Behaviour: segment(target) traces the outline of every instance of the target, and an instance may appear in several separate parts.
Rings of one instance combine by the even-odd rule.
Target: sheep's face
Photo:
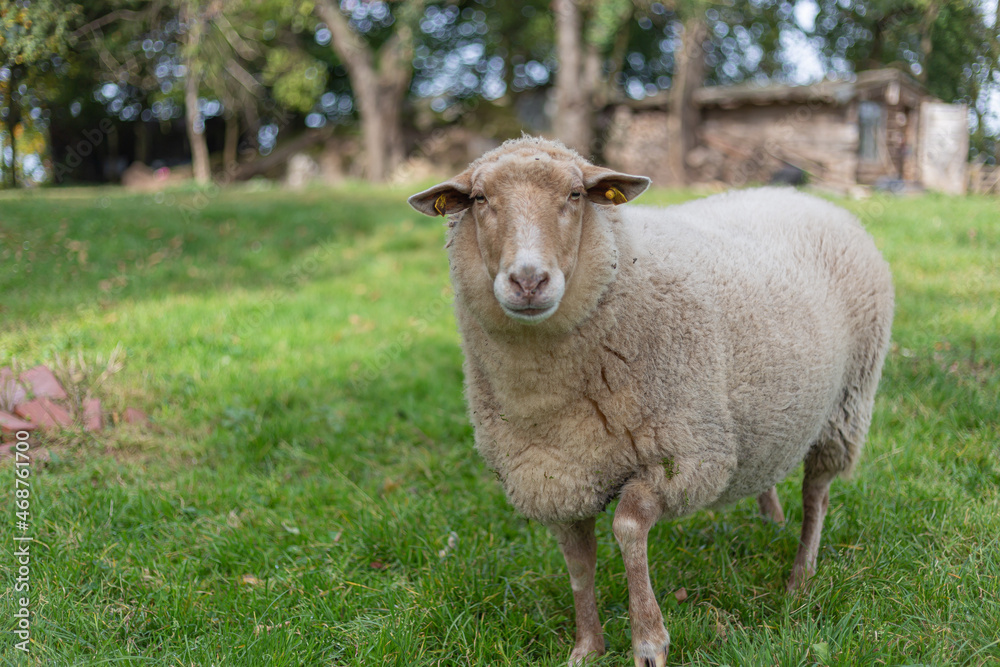
[[[443,215],[464,212],[457,225],[474,225],[481,259],[492,284],[493,295],[506,316],[521,323],[531,324],[544,321],[557,311],[577,264],[583,230],[592,207],[620,204],[640,194],[650,184],[647,178],[625,175],[591,165],[565,150],[565,155],[537,149],[500,154],[494,161],[483,159],[455,178],[410,198],[410,204],[423,213]]]

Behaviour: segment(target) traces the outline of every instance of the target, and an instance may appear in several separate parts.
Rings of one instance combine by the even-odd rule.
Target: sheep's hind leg
[[[785,519],[777,492],[774,485],[769,490],[759,495],[757,499],[760,513],[763,518],[779,524],[783,524]]]
[[[822,529],[829,504],[829,487],[836,473],[812,470],[807,459],[802,491],[803,499],[803,521],[801,537],[791,576],[787,586],[789,593],[802,588],[815,573]]]
[[[569,571],[575,606],[576,620],[576,643],[570,657],[570,666],[584,664],[589,656],[601,656],[605,651],[602,626],[599,619],[595,598],[596,540],[594,530],[595,520],[591,518],[576,522],[550,526],[557,539],[565,559]]]
[[[624,488],[614,516],[613,531],[622,553],[629,587],[629,610],[635,667],[664,667],[669,647],[669,635],[663,624],[663,617],[654,595],[649,575],[647,551],[648,533],[661,514],[657,494],[643,482],[632,482]]]

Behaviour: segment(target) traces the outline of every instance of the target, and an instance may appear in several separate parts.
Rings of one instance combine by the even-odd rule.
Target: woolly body
[[[475,226],[455,215],[450,233],[449,256],[465,359],[466,390],[478,451],[498,474],[512,504],[527,517],[549,524],[578,520],[601,512],[627,480],[643,480],[656,490],[667,518],[757,495],[785,477],[804,458],[833,473],[848,473],[856,463],[867,428],[891,325],[893,296],[890,274],[869,235],[850,214],[822,200],[787,189],[767,188],[726,194],[668,208],[591,206],[584,220],[577,262],[557,313],[541,326],[527,326],[500,318],[488,275],[483,269]]]

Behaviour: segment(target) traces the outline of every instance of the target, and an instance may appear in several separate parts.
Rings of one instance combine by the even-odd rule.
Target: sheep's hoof
[[[595,644],[588,643],[577,645],[571,653],[569,661],[569,667],[580,667],[592,661],[596,661],[605,651],[603,638],[599,647]]]
[[[790,594],[804,590],[808,585],[815,572],[814,568],[808,567],[804,567],[796,565],[788,582],[786,588],[786,593]]]
[[[666,667],[669,647],[669,637],[661,646],[653,646],[651,642],[643,642],[643,645],[634,648],[634,659],[635,667]]]

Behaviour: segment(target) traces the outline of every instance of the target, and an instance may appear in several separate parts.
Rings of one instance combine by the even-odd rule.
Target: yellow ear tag
[[[434,208],[440,216],[446,216],[446,203],[447,199],[445,194],[441,194],[435,201]]]
[[[617,205],[625,203],[628,201],[624,194],[618,189],[613,187],[612,187],[607,190],[605,194],[606,198],[610,200]]]

